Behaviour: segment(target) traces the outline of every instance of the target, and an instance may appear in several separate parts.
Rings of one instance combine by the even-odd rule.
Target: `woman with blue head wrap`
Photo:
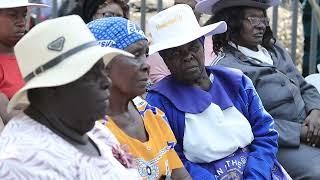
[[[136,56],[133,58],[122,56],[115,57],[108,65],[106,69],[113,83],[111,92],[110,105],[107,115],[101,122],[112,131],[121,144],[127,146],[129,151],[134,157],[136,165],[141,177],[149,179],[160,179],[166,177],[170,177],[173,179],[191,179],[174,149],[176,140],[167,122],[164,113],[158,109],[149,105],[145,100],[135,98],[145,93],[147,85],[150,66],[146,62],[146,56],[148,52],[148,41],[142,30],[134,23],[126,19],[119,17],[110,17],[93,21],[88,24],[89,28],[99,42],[101,46],[107,46],[124,50],[131,53]]]

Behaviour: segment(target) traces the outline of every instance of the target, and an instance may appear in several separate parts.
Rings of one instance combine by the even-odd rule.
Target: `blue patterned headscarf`
[[[109,18],[104,18],[95,20],[87,24],[88,27],[95,37],[99,42],[99,44],[103,47],[111,47],[120,49],[124,49],[130,45],[138,41],[143,40],[147,40],[147,39],[142,30],[134,23],[129,20],[126,19],[121,17],[107,17]]]

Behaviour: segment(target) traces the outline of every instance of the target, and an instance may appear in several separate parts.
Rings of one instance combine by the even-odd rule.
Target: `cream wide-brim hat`
[[[72,15],[45,21],[36,26],[18,42],[14,49],[18,64],[24,79],[25,78],[31,73],[32,74],[40,66],[49,62],[53,59],[64,54],[65,53],[84,44],[96,41],[94,37],[83,21],[79,16]],[[72,82],[85,75],[102,57],[106,65],[117,55],[124,55],[133,57],[133,55],[124,51],[108,47],[101,47],[97,42],[96,45],[78,51],[74,54],[63,59],[63,61],[44,71],[36,74],[33,78],[26,82],[25,86],[21,89],[13,96],[8,105],[8,112],[10,112],[26,94],[28,90],[37,88],[61,86]],[[49,44],[62,37],[65,38],[62,51],[56,51],[48,49]]]
[[[156,52],[167,49],[180,46],[186,44],[203,36],[208,36],[216,34],[224,33],[227,29],[227,24],[223,21],[202,27],[201,28],[195,16],[191,7],[185,4],[178,4],[160,12],[154,16],[148,21],[148,25],[150,32],[152,40],[149,47],[149,53],[150,55]]]
[[[29,3],[29,1],[27,0],[0,0],[0,9],[12,8],[23,7],[49,7],[48,5],[39,3]]]

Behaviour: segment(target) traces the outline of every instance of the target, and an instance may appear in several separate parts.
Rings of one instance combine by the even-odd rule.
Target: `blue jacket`
[[[276,161],[276,155],[278,147],[277,142],[278,134],[273,127],[274,122],[272,118],[266,111],[263,106],[259,97],[256,92],[251,80],[238,70],[217,66],[207,67],[207,73],[215,75],[210,91],[215,90],[210,92],[212,96],[206,96],[206,92],[181,83],[176,81],[170,76],[165,78],[151,88],[147,96],[148,103],[159,108],[165,113],[177,140],[177,144],[175,148],[183,163],[193,179],[215,179],[214,175],[204,168],[207,164],[194,163],[187,160],[184,155],[183,150],[183,143],[185,124],[185,112],[192,113],[198,113],[206,109],[212,103],[219,105],[222,110],[234,105],[248,120],[251,125],[254,139],[249,147],[250,151],[244,173],[244,179],[271,179],[271,175],[272,169]]]

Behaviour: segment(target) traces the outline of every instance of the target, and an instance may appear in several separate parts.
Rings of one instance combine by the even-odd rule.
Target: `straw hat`
[[[17,92],[12,98],[8,105],[8,111],[10,112],[17,104],[22,97],[26,94],[27,90],[37,88],[61,86],[72,82],[80,78],[86,73],[102,58],[106,64],[114,57],[121,54],[133,57],[133,55],[120,50],[108,47],[101,47],[83,21],[79,16],[72,15],[45,21],[36,26],[19,41],[14,48],[17,61],[23,77],[26,83],[24,87]]]

